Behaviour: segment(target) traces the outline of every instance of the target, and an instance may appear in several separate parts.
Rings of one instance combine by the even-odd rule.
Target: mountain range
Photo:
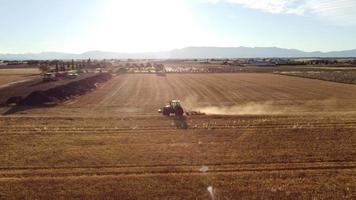
[[[136,59],[142,58],[161,59],[169,59],[202,58],[200,59],[209,58],[268,58],[275,57],[273,58],[300,57],[356,57],[356,49],[351,50],[324,52],[317,51],[311,52],[307,52],[295,49],[288,49],[273,47],[187,47],[185,48],[168,51],[139,53],[123,53],[100,51],[90,51],[80,54],[56,52],[29,53],[23,54],[0,54],[0,60],[41,60],[64,59],[125,59],[129,58]]]

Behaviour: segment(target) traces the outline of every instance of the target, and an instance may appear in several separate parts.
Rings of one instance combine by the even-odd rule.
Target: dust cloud
[[[236,105],[211,105],[203,101],[196,96],[189,96],[184,99],[183,103],[187,111],[195,111],[207,114],[214,115],[280,115],[307,114],[336,113],[344,112],[345,113],[356,112],[356,111],[352,111],[356,108],[356,103],[350,102],[346,105],[345,102],[341,102],[337,99],[333,98],[326,99],[308,100],[278,100],[274,101],[254,102],[240,103],[236,102]]]
[[[250,103],[232,106],[219,106],[197,107],[195,110],[208,114],[225,115],[264,115],[283,114],[285,111],[285,109],[278,108],[278,106],[274,105],[273,104],[269,102],[264,102],[266,103]]]
[[[212,106],[209,102],[205,102],[197,96],[190,95],[183,99],[183,106],[189,111],[195,111],[207,114],[218,115],[248,115],[279,114],[283,114],[287,108],[282,108],[272,101],[262,102],[237,103],[236,105],[228,106],[224,105],[218,106]]]

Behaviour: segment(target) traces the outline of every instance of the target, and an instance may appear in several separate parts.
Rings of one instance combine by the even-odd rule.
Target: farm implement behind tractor
[[[161,113],[165,116],[169,116],[172,114],[174,114],[176,116],[183,116],[184,112],[187,115],[204,115],[206,114],[199,111],[184,111],[182,106],[180,102],[180,100],[171,100],[170,102],[161,109],[158,109],[158,112]]]

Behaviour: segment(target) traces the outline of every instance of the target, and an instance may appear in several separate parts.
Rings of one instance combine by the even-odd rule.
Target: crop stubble
[[[132,199],[162,198],[181,199],[205,199],[209,198],[207,187],[212,185],[215,196],[219,199],[254,198],[351,198],[355,190],[355,169],[356,117],[352,111],[356,97],[356,86],[346,85],[299,78],[264,74],[193,74],[160,76],[144,74],[146,75],[120,75],[100,86],[96,91],[54,108],[32,110],[22,115],[4,116],[0,118],[0,148],[0,198],[18,197],[43,198],[57,197],[66,198],[97,198],[104,195],[109,198]],[[272,107],[258,114],[189,116],[182,119],[187,125],[187,129],[180,129],[175,118],[159,116],[155,110],[172,98],[179,98],[190,108],[222,107],[257,104]],[[284,112],[269,114],[269,110],[278,108]],[[206,173],[200,170],[203,166],[208,167]]]

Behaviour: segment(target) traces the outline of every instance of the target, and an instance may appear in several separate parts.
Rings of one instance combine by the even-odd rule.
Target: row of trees
[[[112,64],[106,61],[93,61],[90,59],[87,60],[75,60],[67,61],[61,60],[41,61],[31,61],[31,65],[37,65],[42,72],[46,72],[55,71],[55,72],[73,70],[87,69],[104,68],[111,65]]]

